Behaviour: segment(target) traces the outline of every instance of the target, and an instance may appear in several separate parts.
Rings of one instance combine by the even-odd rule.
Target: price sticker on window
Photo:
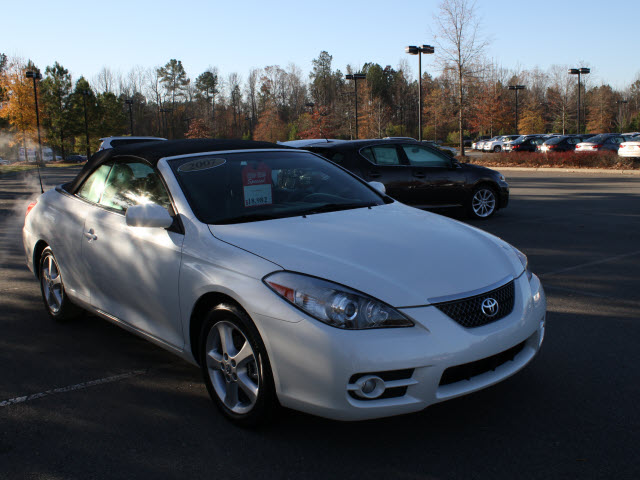
[[[244,207],[255,207],[273,204],[272,195],[271,169],[266,164],[262,163],[255,167],[249,164],[242,169],[242,174],[244,201]]]

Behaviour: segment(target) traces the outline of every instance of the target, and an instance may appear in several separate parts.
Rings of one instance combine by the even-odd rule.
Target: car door
[[[374,145],[363,148],[359,151],[358,159],[363,178],[367,181],[376,181],[384,184],[388,195],[397,200],[404,203],[409,203],[411,189],[416,187],[419,182],[412,175],[396,144],[383,144],[381,145]]]
[[[406,157],[413,177],[416,181],[416,186],[410,190],[411,204],[417,206],[436,206],[460,204],[464,197],[464,186],[466,178],[462,169],[454,167],[453,162],[445,155],[423,146],[414,144],[400,144],[401,154]]]
[[[116,162],[110,171],[98,205],[87,214],[84,223],[82,257],[88,269],[92,305],[108,315],[177,348],[183,348],[184,342],[179,307],[179,274],[184,235],[171,229],[136,227],[127,226],[125,217],[126,209],[132,205],[153,202],[173,211],[168,193],[157,172],[149,165],[139,160]]]

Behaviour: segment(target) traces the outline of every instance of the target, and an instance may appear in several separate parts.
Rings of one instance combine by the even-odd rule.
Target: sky
[[[32,0],[25,2],[3,2],[3,21],[0,30],[0,52],[34,61],[41,70],[57,61],[70,71],[75,81],[81,74],[91,81],[103,67],[125,74],[135,66],[154,67],[165,65],[170,58],[180,59],[192,80],[212,65],[224,76],[235,71],[245,80],[251,68],[279,65],[284,68],[292,62],[307,76],[312,68],[312,61],[324,49],[333,56],[333,68],[345,72],[347,64],[357,69],[367,61],[395,67],[405,58],[417,79],[418,59],[403,52],[406,45],[435,44],[436,21],[440,0],[404,1],[325,0],[320,2],[273,0],[268,1],[140,0],[114,0],[101,2],[61,0]],[[621,0],[610,6],[594,0],[477,1],[476,9],[483,37],[490,41],[485,54],[504,68],[515,71],[538,67],[544,71],[554,64],[592,68],[591,85],[607,84],[622,90],[640,77],[640,0]],[[438,74],[438,67],[433,56],[423,56],[422,71]]]

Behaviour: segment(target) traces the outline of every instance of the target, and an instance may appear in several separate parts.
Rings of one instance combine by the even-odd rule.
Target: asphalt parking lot
[[[21,229],[28,199],[35,196],[37,181],[32,173],[0,176],[0,479],[181,478],[327,478],[472,479],[640,478],[640,468],[635,456],[640,439],[640,347],[640,175],[507,171],[512,196],[510,206],[488,221],[471,223],[505,239],[528,254],[533,271],[541,277],[548,296],[547,338],[538,357],[519,374],[489,389],[431,407],[421,413],[361,423],[339,423],[285,410],[271,427],[256,431],[241,430],[225,421],[212,405],[197,369],[162,350],[92,315],[71,324],[58,325],[50,321],[43,308],[38,283],[24,265]],[[49,187],[71,178],[73,170],[45,168],[43,181]]]

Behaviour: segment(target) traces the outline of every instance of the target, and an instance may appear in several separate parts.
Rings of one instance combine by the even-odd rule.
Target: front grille
[[[512,312],[514,304],[515,292],[514,280],[492,291],[458,300],[433,305],[465,328],[473,328],[485,325],[503,318]],[[498,302],[498,312],[492,317],[485,315],[482,310],[482,304],[484,299],[492,298]]]
[[[441,386],[459,382],[457,381],[468,380],[478,375],[494,370],[508,361],[512,361],[519,352],[524,348],[525,342],[523,342],[501,353],[473,362],[448,368],[443,373],[440,383]]]

